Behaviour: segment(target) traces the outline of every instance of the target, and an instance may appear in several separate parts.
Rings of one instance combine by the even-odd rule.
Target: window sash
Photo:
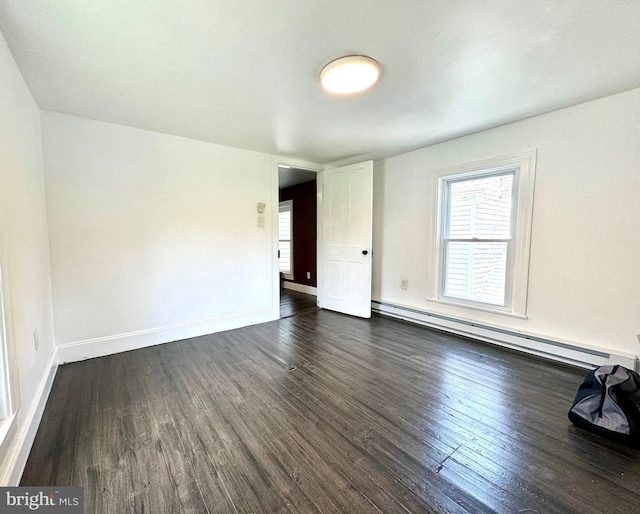
[[[509,293],[510,289],[510,257],[513,252],[513,241],[501,239],[468,239],[464,240],[452,239],[445,239],[442,246],[442,268],[440,289],[441,297],[457,302],[463,302],[470,305],[488,306],[492,308],[504,308],[508,307],[510,299]],[[504,271],[500,276],[502,280],[501,287],[502,294],[500,301],[490,301],[490,290],[495,287],[495,278],[494,274],[496,265],[500,266],[499,261],[485,262],[485,268],[489,267],[489,271],[479,272],[473,268],[475,261],[468,259],[464,264],[467,268],[464,277],[459,270],[457,271],[458,279],[465,280],[465,295],[456,294],[448,285],[455,280],[452,276],[455,271],[453,262],[449,257],[450,243],[467,243],[481,247],[483,244],[494,243],[507,246],[504,258]],[[485,289],[481,295],[477,284],[474,280],[478,274],[483,278]],[[484,296],[486,300],[475,299]]]

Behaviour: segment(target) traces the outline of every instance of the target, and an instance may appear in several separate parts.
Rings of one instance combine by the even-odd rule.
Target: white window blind
[[[279,207],[278,229],[279,231],[279,244],[278,248],[279,252],[279,271],[285,274],[286,278],[293,278],[293,262],[292,219],[292,200],[280,202]]]

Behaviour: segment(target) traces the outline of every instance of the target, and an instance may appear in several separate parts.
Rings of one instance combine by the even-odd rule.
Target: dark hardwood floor
[[[280,301],[280,319],[287,317],[317,310],[317,297],[312,295],[291,290],[283,288],[281,288]]]
[[[302,512],[458,512],[627,513],[640,511],[640,453],[577,430],[568,423],[566,413],[585,372],[536,359],[387,318],[359,319],[320,310],[246,328],[61,366],[22,479],[22,485],[84,485],[87,512],[106,513],[238,512],[243,513]]]

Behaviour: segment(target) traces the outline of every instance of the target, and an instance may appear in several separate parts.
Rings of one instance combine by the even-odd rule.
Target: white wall
[[[374,166],[374,298],[431,312],[540,335],[553,340],[568,341],[584,346],[602,347],[614,353],[638,354],[640,349],[636,336],[640,330],[640,90],[631,91],[504,126],[376,162]],[[528,319],[524,320],[426,301],[428,268],[428,244],[431,234],[434,193],[434,171],[460,163],[488,158],[537,146],[537,167],[528,297]],[[400,275],[410,278],[408,290],[400,290]]]
[[[19,407],[11,430],[0,448],[0,485],[14,484],[22,470],[31,445],[56,365],[51,293],[50,270],[41,140],[40,112],[24,82],[2,35],[0,34],[0,254],[2,269],[3,290],[9,345],[13,351],[13,371],[17,376],[16,390]],[[39,351],[35,349],[33,334],[34,329],[39,332]]]
[[[270,155],[50,112],[42,113],[56,336],[62,361],[75,360],[183,338],[277,318],[277,305],[273,305],[272,278],[274,251],[272,247],[271,218],[273,185]],[[265,227],[258,227],[256,202],[266,202]]]

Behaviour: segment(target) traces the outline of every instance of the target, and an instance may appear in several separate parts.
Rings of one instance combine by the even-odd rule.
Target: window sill
[[[446,300],[432,298],[434,299],[425,299],[426,302],[430,303],[434,303],[456,307],[465,309],[469,309],[493,314],[497,314],[516,318],[521,319],[528,319],[527,315],[518,313],[511,311],[499,309],[497,308],[495,309],[488,307],[477,306],[464,303]]]

